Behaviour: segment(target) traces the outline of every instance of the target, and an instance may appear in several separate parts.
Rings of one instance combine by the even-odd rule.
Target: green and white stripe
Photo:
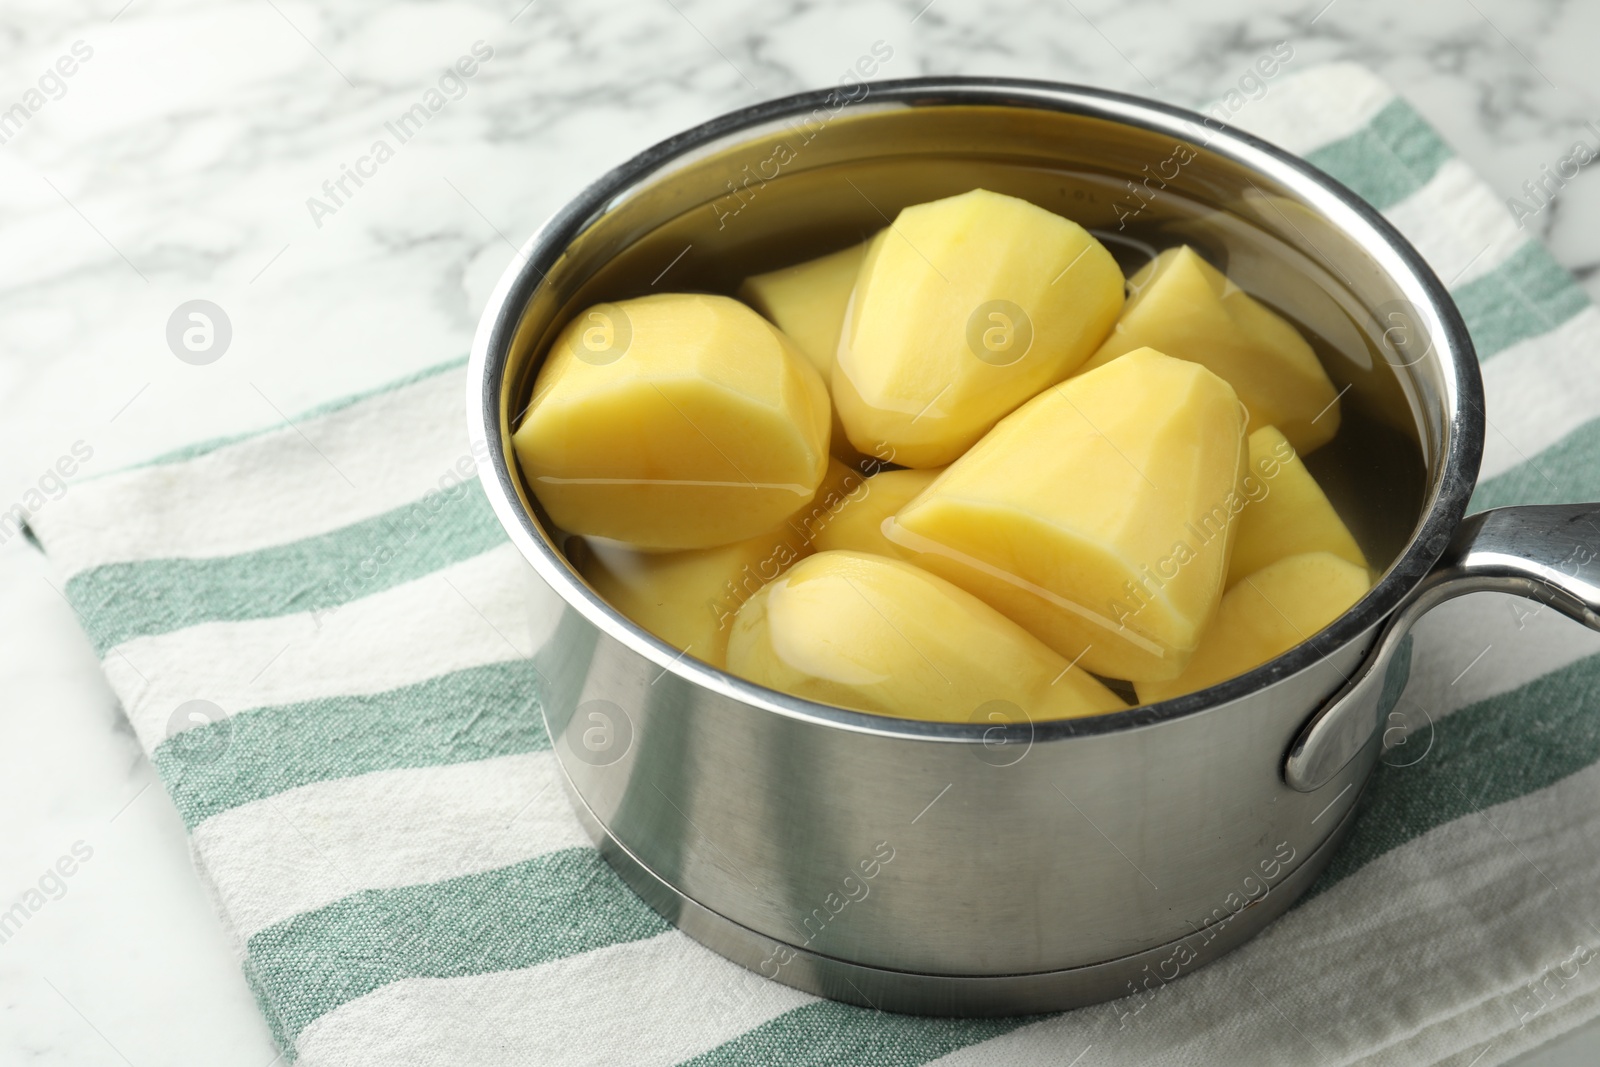
[[[193,827],[191,839],[212,886],[242,940],[300,913],[319,909],[363,888],[388,888],[445,880],[516,864],[552,851],[582,847],[589,841],[559,805],[540,802],[558,797],[561,789],[554,757],[547,751],[536,750],[451,764],[383,767],[311,782],[223,808]]]
[[[286,1059],[307,1064],[1036,1064],[1237,1061],[1242,1047],[1254,1062],[1494,1063],[1600,1013],[1600,968],[1587,968],[1531,1015],[1525,987],[1584,945],[1600,946],[1600,858],[1600,638],[1548,612],[1481,597],[1446,606],[1419,627],[1408,696],[1433,722],[1390,758],[1415,764],[1381,768],[1360,808],[1350,842],[1304,903],[1239,952],[1153,996],[1045,1018],[977,1021],[900,1018],[813,999],[728,964],[674,931],[630,894],[598,858],[570,814],[537,709],[539,678],[525,657],[553,620],[471,480],[459,361],[300,417],[293,426],[200,445],[84,484],[35,520],[133,725],[190,830],[194,853]],[[1600,497],[1600,387],[1587,367],[1600,342],[1600,320],[1580,290],[1407,104],[1359,68],[1332,65],[1279,81],[1232,120],[1309,157],[1382,208],[1451,285],[1483,358],[1490,433],[1478,504]],[[176,707],[210,700],[223,714],[211,723],[172,722]]]
[[[308,1027],[300,1038],[301,1064],[358,1067],[424,1062],[471,1064],[475,1067],[523,1067],[528,1064],[669,1065],[701,1055],[813,1001],[805,995],[730,965],[674,931],[507,972],[444,979],[414,978],[397,981]],[[510,1033],[500,1024],[509,1018],[520,1022]]]
[[[215,702],[225,713],[387,691],[520,657],[528,651],[530,605],[524,567],[512,546],[503,543],[495,549],[323,613],[302,612],[242,621],[201,622],[178,630],[131,638],[107,656],[106,671],[116,686],[130,694],[124,705],[136,730],[151,748],[163,740],[172,708],[197,697]],[[193,676],[175,668],[199,658],[213,662],[213,679],[197,691]],[[397,619],[409,620],[404,628],[394,625]]]

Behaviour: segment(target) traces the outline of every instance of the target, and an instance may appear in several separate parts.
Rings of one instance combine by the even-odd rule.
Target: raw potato
[[[831,373],[847,306],[870,241],[866,241],[800,264],[745,279],[736,294],[784,332],[826,379]]]
[[[597,306],[574,319],[556,340],[536,381],[532,405],[512,441],[530,486],[556,525],[571,532],[620,540],[649,549],[709,548],[748,539],[776,526],[814,496],[827,467],[830,414],[826,387],[814,368],[777,329],[743,304],[722,295],[663,294]]]
[[[865,480],[862,492],[853,496],[815,540],[816,550],[850,550],[904,559],[908,554],[885,537],[882,531],[883,523],[920,494],[943,472],[941,468],[926,470],[887,470],[875,474]]]
[[[1136,683],[1136,692],[1142,703],[1149,703],[1204,689],[1238,675],[1273,658],[1314,636],[1363,596],[1370,586],[1368,570],[1324,551],[1290,556],[1246,577],[1223,597],[1217,616],[1183,674],[1172,680]]]
[[[729,627],[743,601],[810,550],[796,548],[787,538],[761,536],[727,546],[667,553],[645,553],[616,542],[599,539],[569,541],[567,553],[582,575],[611,606],[661,640],[716,667],[724,667]]]
[[[784,332],[816,368],[826,383],[830,379],[844,319],[862,262],[872,240],[784,269],[746,278],[736,294]],[[834,454],[848,462],[857,458],[835,409],[832,413],[831,447]]]
[[[1005,414],[1075,369],[1107,335],[1123,302],[1122,275],[1111,255],[1083,227],[1025,201],[979,189],[955,197],[906,208],[865,257],[832,372],[832,396],[852,445],[864,453],[910,468],[943,466],[962,454]]]
[[[866,476],[836,459],[830,459],[823,483],[812,501],[788,517],[783,526],[791,540],[813,544],[819,542],[848,509],[866,496]]]
[[[1012,622],[953,585],[901,561],[860,553],[828,550],[801,561],[746,602],[735,621],[727,652],[728,670],[757,683],[812,700],[898,717],[942,721],[991,721],[990,712],[999,712],[999,721],[1061,719],[1121,710],[1127,705],[1082,669],[1077,669]]]
[[[741,605],[767,583],[813,550],[813,542],[854,499],[864,494],[865,478],[836,461],[830,461],[829,473],[815,499],[776,528],[754,538],[715,548],[668,552],[644,552],[623,543],[595,538],[572,538],[565,551],[580,573],[611,606],[661,640],[716,667],[724,667],[730,627]]]
[[[1240,289],[1186,245],[1164,251],[1129,280],[1131,296],[1111,335],[1081,368],[1083,374],[1135,349],[1146,346],[1205,366],[1232,384],[1248,411],[1250,429],[1276,425],[1300,453],[1307,454],[1334,437],[1340,422],[1336,391],[1311,347],[1293,326]]]
[[[1104,677],[1146,681],[1175,677],[1183,670],[1222,594],[1233,520],[1244,503],[1237,490],[1246,454],[1241,406],[1229,384],[1198,364],[1144,348],[1048,390],[1009,416],[917,499],[900,511],[885,533],[923,567],[956,583],[1019,623],[1059,653]]]
[[[1249,458],[1245,488],[1251,501],[1240,515],[1227,578],[1227,586],[1288,556],[1324,550],[1365,570],[1369,565],[1355,539],[1287,439],[1273,426],[1258,428],[1249,438]],[[1252,491],[1249,479],[1265,490]]]
[[[980,189],[902,210],[892,226],[856,246],[743,280],[737,295],[662,294],[586,308],[553,341],[511,443],[547,524],[567,537],[568,560],[611,607],[685,655],[799,697],[901,718],[993,724],[1090,716],[1123,710],[1124,681],[1147,703],[1210,687],[1304,642],[1366,593],[1372,576],[1360,547],[1300,457],[1339,431],[1339,396],[1305,336],[1186,246],[1166,250],[1126,282],[1108,250],[1079,225],[1022,199]]]

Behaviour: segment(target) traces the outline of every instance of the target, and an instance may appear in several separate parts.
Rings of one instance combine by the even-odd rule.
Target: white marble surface
[[[18,101],[77,41],[93,52],[0,151],[0,508],[18,499],[77,441],[94,449],[83,475],[112,469],[192,439],[278,422],[285,413],[465,352],[479,308],[517,241],[596,173],[682,127],[760,98],[830,83],[877,39],[894,47],[884,78],[933,73],[1002,74],[1086,82],[1194,104],[1220,94],[1274,41],[1291,40],[1297,68],[1331,58],[1361,60],[1392,81],[1505,196],[1559,158],[1600,114],[1600,5],[1584,0],[1382,0],[1182,4],[1172,0],[874,0],[737,5],[709,0],[496,0],[382,4],[295,0],[8,0],[0,19],[0,111]],[[189,863],[182,825],[125,725],[47,565],[19,537],[0,546],[0,899],[11,900],[81,840],[93,855],[0,951],[0,1063],[268,1066],[275,1053]],[[494,52],[455,98],[318,229],[304,203],[479,40]],[[1536,221],[1559,258],[1600,297],[1600,166],[1585,170]],[[229,351],[207,367],[180,363],[165,344],[166,321],[178,304],[201,297],[222,306],[234,327]],[[1534,1054],[1540,1066],[1596,1061],[1600,1041],[1589,1033]]]

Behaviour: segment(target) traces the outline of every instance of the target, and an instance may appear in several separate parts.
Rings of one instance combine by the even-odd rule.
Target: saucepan
[[[607,860],[647,903],[693,938],[767,978],[825,996],[889,1011],[978,1016],[1052,1011],[1154,989],[1231,950],[1283,913],[1329,864],[1383,748],[1407,671],[1410,624],[1439,601],[1480,589],[1523,594],[1600,627],[1593,547],[1600,544],[1600,509],[1586,504],[1506,508],[1464,517],[1479,467],[1486,418],[1472,341],[1446,289],[1407,241],[1370,206],[1306,162],[1207,116],[1096,88],[1011,79],[920,78],[806,93],[748,107],[668,139],[595,180],[533,235],[504,273],[480,321],[469,364],[468,421],[486,496],[527,562],[540,706],[576,812]],[[742,277],[843,247],[888,225],[902,207],[981,187],[1025,198],[1089,227],[1130,271],[1161,248],[1187,242],[1303,330],[1341,391],[1342,430],[1306,461],[1347,519],[1378,575],[1369,593],[1328,626],[1270,662],[1201,692],[1092,718],[1003,724],[914,722],[826,706],[760,687],[682,654],[613,611],[578,575],[520,473],[510,443],[544,353],[569,318],[593,303],[665,290],[732,292]]]

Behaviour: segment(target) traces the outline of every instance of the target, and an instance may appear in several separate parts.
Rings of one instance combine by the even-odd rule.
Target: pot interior
[[[1293,322],[1313,346],[1342,396],[1342,426],[1335,440],[1305,458],[1379,573],[1394,571],[1434,506],[1450,459],[1465,342],[1447,296],[1408,247],[1390,242],[1373,212],[1297,164],[1247,139],[1183,113],[1108,94],[1012,83],[1006,88],[934,90],[893,83],[844,108],[819,93],[754,109],[669,141],[603,178],[534,240],[524,291],[510,290],[523,303],[502,372],[499,412],[505,463],[517,470],[509,445],[545,350],[568,320],[590,304],[665,291],[734,292],[742,278],[853,244],[890,224],[900,208],[981,187],[1028,200],[1090,228],[1130,274],[1162,248],[1189,243],[1245,290]],[[520,478],[512,479],[552,550],[560,550],[555,532]],[[1407,585],[1428,568],[1433,555],[1405,567]]]

